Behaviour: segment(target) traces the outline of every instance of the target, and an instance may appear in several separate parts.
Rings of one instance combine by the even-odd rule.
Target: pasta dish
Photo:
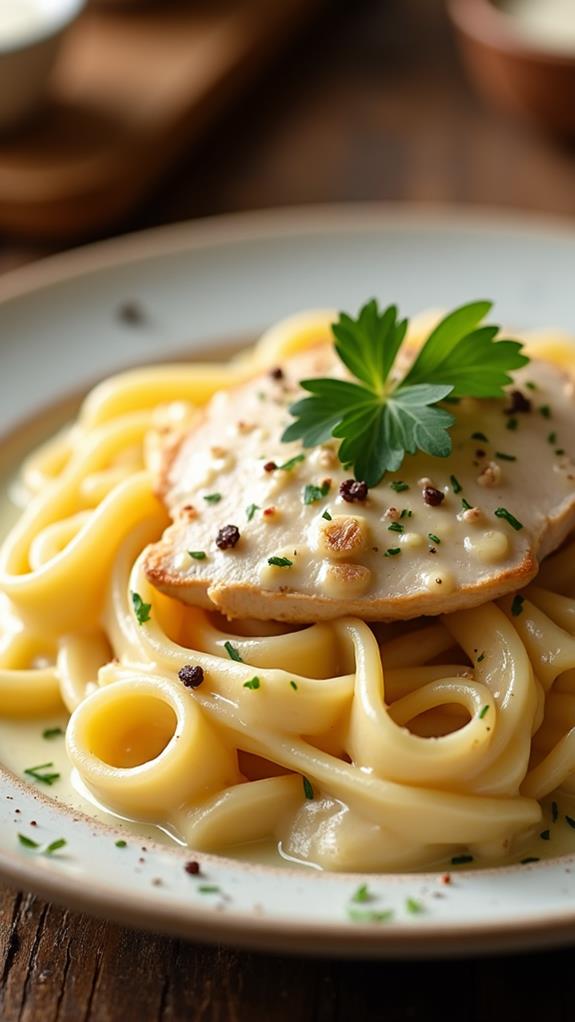
[[[574,397],[567,348],[547,341],[522,348],[483,323],[488,303],[473,303],[443,318],[425,314],[408,325],[370,302],[356,318],[321,311],[296,315],[270,329],[253,348],[224,365],[184,363],[134,369],[104,381],[86,397],[76,421],[26,458],[19,479],[20,517],[5,539],[0,554],[0,719],[48,722],[66,709],[66,754],[75,776],[100,805],[126,819],[161,825],[191,849],[218,851],[269,840],[289,859],[333,870],[442,869],[448,861],[518,862],[575,792],[575,541]],[[30,779],[52,786],[46,752]]]

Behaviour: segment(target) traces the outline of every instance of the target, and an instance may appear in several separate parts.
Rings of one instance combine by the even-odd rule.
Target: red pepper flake
[[[430,506],[438,506],[445,500],[445,495],[443,492],[432,486],[426,486],[422,492],[424,503]]]
[[[191,520],[197,517],[197,511],[195,507],[191,504],[185,504],[180,510],[180,514],[186,517]]]
[[[284,370],[280,367],[276,367],[271,369],[269,373],[270,376],[273,380],[280,381],[284,379]]]
[[[185,863],[184,868],[187,873],[191,875],[198,875],[200,872],[200,863],[194,860],[192,860]]]
[[[444,885],[449,885],[451,882],[451,875],[448,873],[443,873],[440,878],[440,882]]]
[[[340,484],[339,489],[340,494],[346,502],[361,502],[367,500],[368,491],[368,487],[365,481],[358,481],[354,479],[347,479]]]
[[[204,682],[204,671],[202,667],[198,665],[186,665],[178,671],[178,676],[185,686],[194,689],[199,687]]]
[[[263,466],[264,471],[268,473],[270,473],[276,470],[278,466],[277,465],[274,461],[267,461]]]
[[[272,505],[268,507],[263,510],[263,514],[266,518],[270,518],[274,516],[277,512],[277,507]]]
[[[509,406],[504,410],[506,414],[511,415],[515,413],[526,413],[532,411],[532,402],[519,390],[516,389],[511,391],[509,396],[510,400]]]
[[[240,532],[236,525],[226,525],[219,530],[216,537],[216,545],[221,550],[226,550],[235,547],[239,541],[240,537]]]

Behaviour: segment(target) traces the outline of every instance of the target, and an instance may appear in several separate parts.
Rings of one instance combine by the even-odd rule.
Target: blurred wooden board
[[[29,124],[0,142],[0,229],[47,238],[69,240],[108,228],[141,200],[174,160],[261,69],[294,28],[317,9],[321,0],[188,0],[182,3],[161,2],[149,8],[88,10],[70,31],[51,84],[50,96],[43,110]],[[241,145],[241,124],[236,144]]]

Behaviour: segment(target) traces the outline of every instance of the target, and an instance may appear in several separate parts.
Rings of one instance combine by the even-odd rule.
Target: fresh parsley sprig
[[[337,354],[353,376],[353,380],[318,378],[302,380],[301,385],[310,395],[292,405],[289,410],[295,418],[282,435],[284,443],[300,439],[306,449],[335,437],[340,439],[339,460],[353,466],[355,477],[374,487],[388,471],[398,471],[406,453],[412,454],[419,450],[437,457],[447,457],[453,449],[449,432],[455,418],[439,404],[448,397],[501,397],[511,380],[510,373],[530,361],[521,352],[521,343],[506,339],[496,340],[499,327],[480,325],[492,307],[491,302],[479,301],[458,308],[444,318],[432,331],[404,377],[393,370],[407,331],[407,320],[400,320],[395,305],[380,311],[376,300],[371,300],[360,311],[356,320],[343,312],[332,328]]]

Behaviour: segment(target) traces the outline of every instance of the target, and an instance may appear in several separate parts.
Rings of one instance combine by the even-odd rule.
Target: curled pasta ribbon
[[[183,805],[201,801],[208,795],[239,780],[235,751],[226,744],[182,686],[167,677],[133,675],[93,692],[74,712],[67,730],[67,749],[69,757],[87,785],[108,805],[123,814],[142,819],[166,819]]]

